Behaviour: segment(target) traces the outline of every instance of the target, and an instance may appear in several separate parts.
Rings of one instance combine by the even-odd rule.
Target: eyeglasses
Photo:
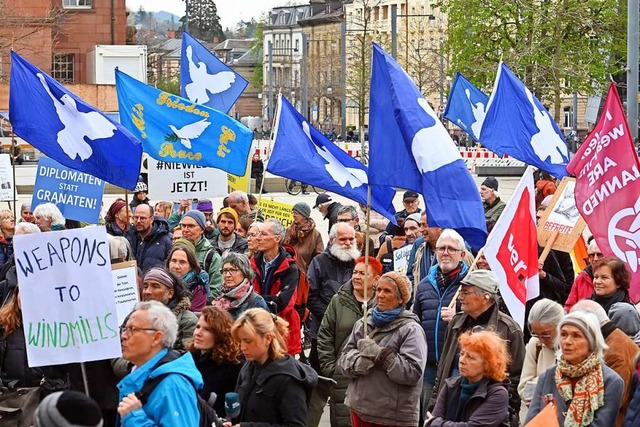
[[[247,233],[246,237],[249,238],[257,238],[259,235],[259,233]]]
[[[461,252],[463,250],[451,247],[436,247],[436,249],[437,253],[441,254],[448,253],[452,254],[457,252]]]
[[[337,222],[346,223],[350,222],[354,219],[348,218],[344,218],[342,219],[337,219]]]
[[[597,257],[598,258],[602,258],[603,256],[604,255],[600,252],[596,252],[588,254],[589,259],[593,259]]]
[[[151,217],[135,216],[134,216],[133,219],[135,221],[146,221]]]
[[[222,269],[220,270],[222,275],[226,275],[230,274],[231,275],[235,274],[241,270],[238,269]]]
[[[468,296],[469,295],[481,295],[474,291],[460,291],[458,295],[464,297]]]
[[[548,332],[545,332],[541,334],[537,334],[532,331],[531,327],[529,327],[529,331],[532,337],[534,337],[538,339],[542,339],[547,340],[552,339],[552,335]]]
[[[157,329],[153,328],[142,328],[131,326],[121,326],[120,329],[120,335],[125,335],[126,337],[130,337],[137,332],[142,331],[158,331]]]

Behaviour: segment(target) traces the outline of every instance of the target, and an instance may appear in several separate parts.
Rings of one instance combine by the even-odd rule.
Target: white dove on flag
[[[534,120],[539,132],[533,135],[530,142],[537,156],[543,161],[549,159],[553,163],[561,163],[566,162],[569,158],[568,147],[557,134],[553,126],[551,117],[547,111],[540,111],[534,101],[531,91],[525,85],[525,91],[528,99],[533,108]]]
[[[211,125],[211,122],[209,122],[205,119],[199,121],[185,125],[181,129],[177,129],[174,125],[169,125],[169,127],[178,138],[180,138],[180,141],[186,148],[191,149],[191,140],[196,139],[205,131],[207,127]]]
[[[326,169],[329,174],[340,186],[345,187],[347,183],[353,188],[359,187],[368,183],[368,179],[366,171],[356,168],[345,167],[329,150],[314,143],[311,134],[309,125],[305,120],[302,123],[303,130],[320,156],[328,162],[325,166]]]
[[[52,94],[46,81],[43,75],[38,72],[37,76],[45,90],[53,102],[58,117],[64,127],[57,133],[57,142],[68,157],[74,160],[78,157],[83,161],[89,158],[93,153],[93,148],[83,139],[86,137],[92,140],[108,138],[112,137],[116,131],[116,126],[99,113],[94,111],[86,112],[80,112],[77,107],[75,100],[65,93],[59,100]]]
[[[236,77],[235,73],[231,71],[223,71],[213,74],[209,74],[204,62],[199,62],[196,64],[193,60],[193,51],[191,46],[187,46],[186,53],[189,64],[189,74],[192,81],[186,85],[184,90],[190,100],[198,104],[206,104],[210,99],[207,90],[213,94],[221,93],[229,89],[235,81]]]

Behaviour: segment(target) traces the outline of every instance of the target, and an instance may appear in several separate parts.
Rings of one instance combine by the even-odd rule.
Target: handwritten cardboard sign
[[[21,302],[28,361],[30,367],[107,359],[121,356],[121,349],[117,313],[113,289],[109,250],[105,227],[94,226],[77,229],[15,236],[14,243],[16,266]]]
[[[397,249],[393,251],[394,271],[398,272],[402,274],[406,274],[408,269],[408,261],[409,257],[413,244],[410,244]]]

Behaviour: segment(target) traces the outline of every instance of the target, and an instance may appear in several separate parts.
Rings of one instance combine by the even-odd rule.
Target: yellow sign
[[[293,205],[288,204],[280,202],[269,200],[261,199],[259,204],[259,208],[262,212],[262,214],[265,219],[270,218],[278,219],[282,222],[285,227],[289,227],[293,223],[293,218],[292,211]]]
[[[249,160],[247,163],[247,167],[243,176],[239,176],[235,175],[229,173],[227,174],[229,191],[241,191],[249,194],[250,172],[251,167],[251,163]]]

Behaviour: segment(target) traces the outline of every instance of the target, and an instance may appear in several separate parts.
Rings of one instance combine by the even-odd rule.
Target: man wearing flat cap
[[[485,213],[485,218],[488,232],[490,232],[505,208],[506,204],[500,198],[498,191],[499,184],[495,177],[489,176],[482,183],[479,190]]]
[[[525,353],[523,333],[519,325],[509,316],[500,311],[497,306],[499,282],[495,273],[488,270],[474,270],[466,275],[461,282],[461,288],[458,297],[462,312],[455,315],[449,323],[445,336],[443,351],[439,361],[435,384],[429,407],[434,407],[439,390],[445,379],[459,375],[458,364],[459,353],[458,338],[464,332],[478,330],[492,330],[507,342],[508,352],[511,356],[511,362],[508,369],[509,379],[509,402],[512,425],[517,419],[520,408],[520,399],[517,390]]]

